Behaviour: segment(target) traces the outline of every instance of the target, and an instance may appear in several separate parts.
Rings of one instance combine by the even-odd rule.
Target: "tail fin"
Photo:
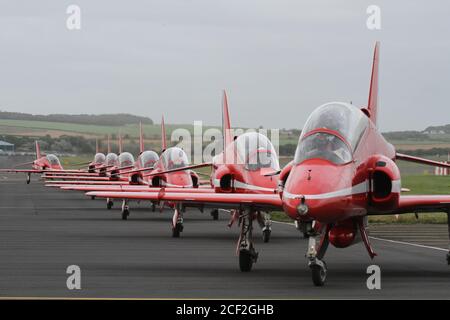
[[[142,124],[140,121],[139,126],[139,139],[140,155],[143,151],[144,153],[144,138],[143,133]]]
[[[108,133],[107,144],[107,152],[108,154],[111,153],[111,147],[110,140],[110,136]]]
[[[99,153],[99,147],[98,138],[96,138],[96,154]]]
[[[380,43],[376,42],[375,48],[374,50],[372,70],[371,76],[371,80],[369,94],[367,109],[369,114],[369,117],[375,125],[377,121],[377,116],[378,94],[378,77],[379,71],[378,73],[379,67],[379,51]]]
[[[224,141],[224,151],[226,148],[233,140],[231,129],[230,117],[229,114],[227,96],[225,89],[223,92],[222,109],[222,126]]]
[[[36,139],[35,144],[36,156],[36,160],[37,159],[41,158],[42,156],[41,154],[39,142]]]
[[[123,144],[121,131],[119,131],[118,143],[119,147],[119,156],[122,153],[123,149]]]
[[[161,125],[161,144],[162,152],[167,149],[166,134],[164,119],[164,116],[162,116]]]

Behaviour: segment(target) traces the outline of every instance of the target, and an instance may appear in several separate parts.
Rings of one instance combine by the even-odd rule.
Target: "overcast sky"
[[[382,130],[424,129],[427,125],[450,124],[450,3],[446,1],[382,1],[378,0],[366,1],[211,0],[105,1],[96,0],[50,1],[0,0],[0,110],[34,113],[111,113],[124,112],[151,117],[158,122],[163,113],[169,123],[192,123],[195,119],[210,124],[220,124],[221,89],[228,92],[233,127],[301,128],[310,112],[317,106],[330,101],[350,101],[359,106],[366,105],[373,47],[375,40],[381,40],[379,125]],[[81,9],[81,30],[69,31],[66,27],[66,9],[69,4],[77,4]],[[381,30],[368,30],[366,8],[373,3],[381,8]]]

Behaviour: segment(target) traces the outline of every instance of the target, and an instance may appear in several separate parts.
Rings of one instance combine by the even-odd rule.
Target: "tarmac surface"
[[[256,248],[259,252],[259,259],[250,273],[240,272],[235,251],[239,228],[227,228],[228,214],[221,212],[219,221],[213,221],[208,212],[190,211],[185,214],[185,229],[180,238],[171,238],[170,222],[172,214],[170,210],[151,212],[149,203],[131,203],[131,215],[127,221],[121,221],[119,201],[109,212],[104,200],[91,200],[79,193],[47,188],[35,177],[29,186],[22,175],[0,174],[0,297],[143,298],[287,298],[315,299],[326,298],[346,299],[351,298],[391,299],[398,298],[450,299],[450,269],[445,260],[448,240],[447,225],[430,225],[374,226],[372,232],[376,238],[371,240],[378,255],[372,262],[361,242],[344,250],[330,247],[325,257],[329,270],[326,286],[318,288],[313,286],[305,258],[307,243],[291,224],[273,223],[270,243],[263,243],[259,227],[255,225]],[[81,290],[68,290],[66,284],[67,276],[66,269],[70,264],[81,267]],[[368,276],[365,269],[374,263],[381,268],[381,290],[369,290],[366,284]]]

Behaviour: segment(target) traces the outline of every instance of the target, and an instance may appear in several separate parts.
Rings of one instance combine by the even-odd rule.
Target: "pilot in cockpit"
[[[317,148],[321,153],[328,154],[328,158],[332,161],[337,163],[346,162],[348,155],[347,157],[348,152],[341,140],[337,136],[326,133],[318,133],[316,137]]]

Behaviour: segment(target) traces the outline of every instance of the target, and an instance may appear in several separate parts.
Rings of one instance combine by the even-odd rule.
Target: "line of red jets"
[[[167,147],[164,118],[161,123],[162,151],[160,155],[153,150],[145,150],[142,126],[140,126],[140,152],[136,161],[131,153],[122,152],[122,140],[119,134],[119,154],[112,153],[108,138],[108,152],[106,156],[98,151],[85,170],[64,170],[55,154],[42,155],[36,141],[36,160],[30,163],[33,169],[6,169],[2,172],[26,172],[28,184],[32,173],[39,173],[47,181],[46,186],[86,192],[92,198],[105,198],[108,210],[112,208],[114,199],[122,199],[122,219],[127,219],[130,214],[129,201],[151,201],[152,208],[168,206],[174,209],[171,227],[173,237],[179,237],[184,227],[183,215],[188,207],[194,207],[199,209],[212,208],[211,214],[216,221],[220,209],[230,209],[230,226],[237,221],[241,229],[237,247],[240,271],[250,271],[258,256],[253,239],[253,221],[261,226],[264,242],[269,242],[271,231],[271,211],[283,211],[294,220],[297,227],[308,240],[306,256],[315,286],[323,286],[327,276],[327,268],[324,258],[329,243],[338,248],[345,248],[362,241],[370,257],[376,256],[368,238],[367,221],[369,215],[396,215],[406,213],[431,212],[447,212],[450,233],[450,195],[402,195],[401,178],[396,159],[449,168],[449,164],[397,153],[392,145],[385,140],[377,128],[379,43],[375,44],[369,94],[367,106],[360,108],[346,102],[331,102],[320,106],[313,111],[304,125],[293,160],[281,170],[275,149],[267,137],[254,131],[233,137],[228,108],[227,97],[224,91],[222,104],[223,151],[207,163],[190,165],[185,151],[177,147]],[[202,167],[211,167],[209,181],[201,180],[194,170]],[[450,265],[450,247],[446,259]]]

